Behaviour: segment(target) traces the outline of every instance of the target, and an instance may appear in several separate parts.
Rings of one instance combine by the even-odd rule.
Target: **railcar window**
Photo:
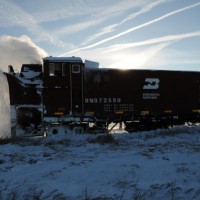
[[[66,63],[62,63],[62,76],[66,76],[67,73],[66,66],[67,68]]]
[[[72,65],[72,73],[80,73],[80,65],[79,65],[75,64],[77,65]]]
[[[50,63],[49,66],[49,75],[52,76],[62,76],[62,68],[60,64],[61,63]]]
[[[54,63],[50,63],[49,66],[49,74],[50,76],[54,76]]]

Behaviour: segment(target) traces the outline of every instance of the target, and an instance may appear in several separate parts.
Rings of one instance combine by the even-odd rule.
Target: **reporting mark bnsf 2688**
[[[9,82],[11,106],[15,108],[17,123],[25,128],[31,126],[34,128],[41,125],[54,123],[63,124],[73,127],[80,127],[85,130],[91,122],[97,127],[106,127],[112,122],[123,122],[128,130],[133,131],[141,128],[146,128],[161,127],[189,121],[198,121],[200,108],[200,72],[172,71],[150,70],[126,70],[114,69],[88,68],[79,57],[47,57],[43,59],[43,65],[23,65],[19,73],[15,73],[11,65],[9,71],[6,75]]]

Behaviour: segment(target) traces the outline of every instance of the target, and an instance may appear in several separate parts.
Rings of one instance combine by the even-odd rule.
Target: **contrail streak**
[[[80,50],[83,50],[92,48],[107,42],[115,39],[122,36],[134,31],[135,31],[150,25],[152,24],[160,21],[174,15],[178,13],[180,13],[193,8],[200,6],[200,2],[198,2],[198,3],[187,6],[168,13],[162,16],[150,21],[134,27],[120,33],[111,37],[105,39],[90,45],[84,47],[78,48],[74,50],[68,52],[61,55],[59,56],[62,56],[76,52]]]
[[[120,50],[127,48],[136,47],[141,46],[154,44],[164,42],[168,42],[178,40],[194,37],[200,37],[200,31],[196,31],[198,32],[183,33],[185,34],[171,35],[165,36],[151,39],[139,42],[130,43],[124,44],[119,44],[110,46],[106,52],[112,52]]]
[[[85,45],[94,40],[100,37],[101,36],[102,36],[113,31],[119,26],[125,23],[126,22],[131,20],[142,14],[143,14],[149,11],[155,7],[169,0],[158,0],[143,7],[137,12],[133,14],[129,15],[124,19],[120,22],[115,24],[104,27],[100,32],[89,37],[84,43],[84,45]]]

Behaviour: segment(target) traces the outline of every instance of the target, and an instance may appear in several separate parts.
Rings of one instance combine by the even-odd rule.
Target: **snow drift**
[[[10,114],[10,105],[9,94],[9,90],[7,80],[5,76],[3,74],[1,70],[0,71],[0,139],[8,138],[11,137],[11,131]]]
[[[148,132],[128,133],[116,130],[111,136],[112,140],[105,140],[102,144],[102,137],[106,137],[109,135],[101,134],[75,134],[71,132],[63,127],[59,127],[57,134],[51,134],[55,127],[50,128],[48,137],[35,137],[31,138],[25,137],[17,140],[17,142],[0,145],[0,199],[31,200],[31,199],[56,200],[124,200],[199,200],[200,194],[200,144],[200,126],[179,126],[168,129],[160,129]]]

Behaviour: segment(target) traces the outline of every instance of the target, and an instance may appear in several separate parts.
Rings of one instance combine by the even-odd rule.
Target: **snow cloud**
[[[0,69],[4,71],[7,71],[7,66],[9,65],[13,65],[14,69],[19,70],[22,64],[41,63],[43,57],[47,56],[47,53],[42,49],[32,42],[32,40],[27,36],[24,35],[20,37],[6,36],[1,36],[0,39],[0,61],[1,59],[0,65]]]

